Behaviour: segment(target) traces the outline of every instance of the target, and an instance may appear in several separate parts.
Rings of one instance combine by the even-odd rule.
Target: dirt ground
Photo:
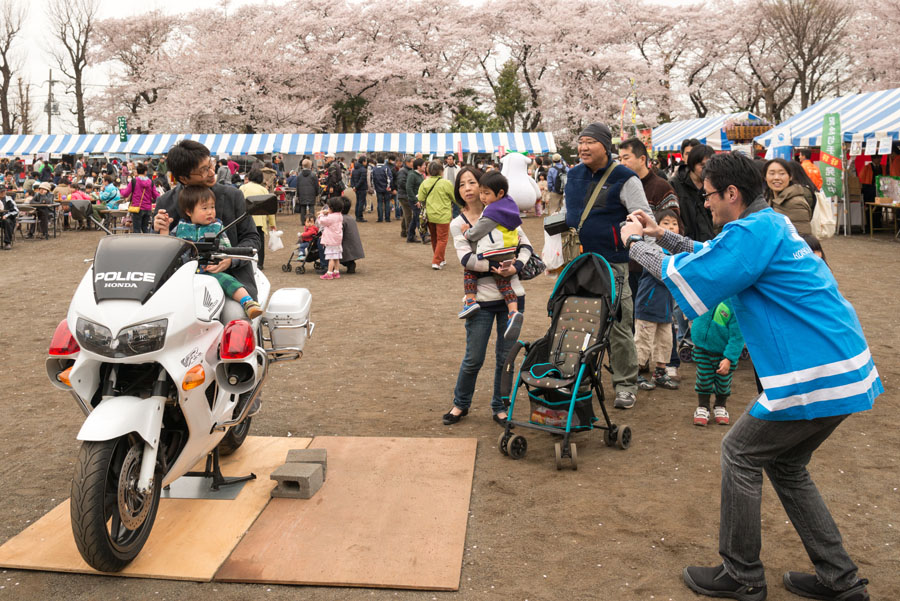
[[[176,582],[5,570],[0,575],[0,599],[369,599],[688,600],[698,598],[683,585],[680,572],[685,565],[718,563],[719,447],[727,427],[693,427],[693,366],[681,368],[682,390],[642,392],[633,411],[614,411],[613,421],[633,427],[634,445],[626,451],[604,447],[600,431],[578,435],[579,470],[555,470],[552,437],[531,431],[527,457],[515,462],[497,451],[498,426],[490,419],[491,353],[482,372],[470,415],[454,427],[442,426],[441,415],[448,410],[464,344],[464,324],[456,318],[462,287],[461,269],[448,252],[448,267],[438,273],[430,269],[430,249],[400,239],[398,223],[379,224],[371,217],[360,229],[367,255],[356,274],[332,281],[280,271],[288,249],[267,256],[266,273],[275,287],[307,287],[312,291],[315,332],[302,361],[274,366],[264,393],[263,412],[254,420],[250,434],[272,436],[361,435],[476,437],[478,450],[459,591],[454,593]],[[43,369],[46,349],[100,236],[95,232],[66,232],[47,242],[17,242],[13,251],[0,254],[0,285],[3,307],[0,329],[0,398],[9,423],[0,441],[0,543],[7,541],[68,496],[82,414],[72,397],[50,386]],[[896,435],[900,414],[897,302],[900,278],[899,245],[889,240],[858,236],[826,240],[823,245],[842,291],[858,311],[886,390],[872,411],[850,417],[815,455],[810,469],[844,536],[845,544],[869,584],[873,600],[900,599],[900,438]],[[763,498],[763,553],[771,600],[796,599],[780,584],[783,571],[812,569],[803,547],[768,483]],[[544,275],[528,283],[524,339],[535,339],[548,328],[545,306],[554,280]],[[749,365],[739,365],[730,407],[735,420],[756,393]],[[287,241],[300,229],[296,216],[277,217]],[[530,218],[524,227],[539,249],[543,238],[539,219]]]

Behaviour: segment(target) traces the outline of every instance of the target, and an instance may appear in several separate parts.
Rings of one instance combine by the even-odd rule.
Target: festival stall
[[[857,175],[872,159],[884,166],[884,176],[873,183],[879,194],[900,193],[900,187],[888,180],[891,174],[900,172],[900,155],[890,155],[900,137],[900,88],[839,97],[822,100],[788,119],[774,129],[756,138],[756,142],[767,147],[777,144],[784,144],[795,147],[823,148],[829,141],[823,133],[829,116],[834,123],[833,132],[841,134],[836,138],[838,158],[834,167],[839,168],[843,175],[838,177],[839,188],[837,195],[844,204],[841,225],[845,221],[844,216],[849,215],[849,226],[862,226],[864,209],[860,182]],[[882,158],[889,155],[887,165]],[[847,169],[853,163],[854,169]]]
[[[182,139],[195,140],[206,145],[214,156],[260,155],[267,154],[302,155],[373,152],[419,153],[423,154],[521,152],[540,154],[558,151],[551,132],[479,132],[475,133],[341,133],[319,134],[146,134],[130,135],[124,143],[115,134],[4,135],[0,136],[0,156],[26,156],[41,153],[68,155],[94,154],[103,155],[119,154],[152,156],[165,154],[169,148]]]
[[[652,149],[658,152],[680,152],[682,140],[694,138],[718,151],[729,151],[737,144],[749,143],[753,137],[765,132],[771,126],[749,111],[678,121],[663,124],[652,131]]]

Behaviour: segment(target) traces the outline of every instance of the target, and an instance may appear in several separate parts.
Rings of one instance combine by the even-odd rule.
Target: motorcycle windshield
[[[94,295],[97,302],[105,300],[137,300],[143,304],[187,261],[195,257],[197,253],[195,245],[175,237],[150,234],[146,235],[135,234],[122,236],[108,236],[101,239],[96,250],[93,264],[94,284]]]

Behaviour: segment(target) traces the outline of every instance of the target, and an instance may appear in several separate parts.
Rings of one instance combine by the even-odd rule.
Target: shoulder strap
[[[584,209],[577,229],[579,232],[583,225],[602,189],[612,172],[619,163],[616,160],[611,161],[599,183],[596,185],[590,198],[586,204]]]

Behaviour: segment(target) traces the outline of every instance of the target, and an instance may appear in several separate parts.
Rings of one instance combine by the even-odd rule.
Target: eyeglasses
[[[704,202],[707,201],[709,197],[715,194],[722,194],[722,191],[716,190],[714,190],[710,192],[704,192],[704,193],[700,195]]]
[[[205,176],[209,171],[215,171],[216,163],[212,161],[210,161],[205,168],[201,167],[199,172],[191,172],[191,175],[201,176]]]

